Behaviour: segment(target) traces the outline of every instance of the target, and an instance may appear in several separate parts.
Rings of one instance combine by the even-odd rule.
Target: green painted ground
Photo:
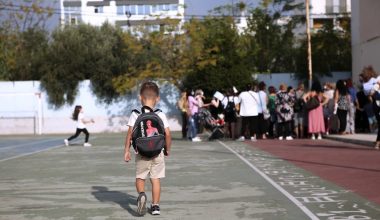
[[[345,190],[311,175],[304,171],[241,142],[210,142],[194,143],[177,139],[173,143],[172,155],[167,160],[167,177],[162,182],[161,216],[146,215],[144,219],[285,219],[308,219],[312,216],[322,219],[378,219],[379,207]],[[35,220],[54,219],[68,220],[73,219],[143,219],[136,216],[136,194],[134,184],[134,164],[123,162],[123,147],[124,137],[120,134],[96,134],[97,138],[92,141],[94,148],[85,148],[79,145],[67,147],[61,147],[30,155],[0,162],[0,219],[15,220],[31,219]],[[288,197],[278,190],[279,187],[288,193]],[[278,188],[273,186],[268,180],[269,178]],[[240,158],[232,152],[238,153],[243,158]],[[257,173],[261,172],[267,179]],[[146,192],[150,192],[149,186]],[[293,203],[289,197],[294,199]]]

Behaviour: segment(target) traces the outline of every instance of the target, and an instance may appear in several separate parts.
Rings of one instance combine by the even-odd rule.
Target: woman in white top
[[[258,93],[254,92],[254,88],[250,83],[247,87],[246,91],[240,93],[239,98],[238,100],[240,105],[239,110],[240,108],[240,114],[242,121],[241,133],[241,137],[237,140],[242,141],[246,140],[245,139],[246,129],[248,125],[249,129],[249,134],[251,141],[256,141],[256,137],[258,122],[258,112],[259,98]]]
[[[72,115],[72,119],[75,121],[77,121],[77,124],[76,133],[67,139],[64,140],[65,145],[68,146],[69,146],[69,141],[70,141],[78,137],[81,132],[83,132],[85,135],[85,140],[84,147],[89,147],[93,146],[89,143],[88,144],[89,137],[89,133],[86,128],[85,124],[90,123],[94,123],[94,121],[93,119],[89,120],[85,120],[82,106],[78,105],[76,105],[74,111]]]

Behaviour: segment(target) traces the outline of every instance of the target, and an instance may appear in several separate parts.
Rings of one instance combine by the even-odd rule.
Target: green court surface
[[[144,219],[273,219],[303,220],[308,219],[380,219],[380,207],[345,189],[341,188],[289,163],[242,142],[220,141],[194,143],[174,138],[171,157],[166,158],[166,178],[162,180],[161,216],[144,215]],[[65,136],[30,137],[31,146],[37,145],[41,146],[50,145],[39,150],[3,157],[0,163],[0,219],[8,220],[89,219],[95,220],[110,219],[143,219],[136,215],[136,197],[133,161],[129,163],[123,162],[123,148],[124,138],[123,134],[95,134],[96,138],[91,140],[93,147],[85,148],[80,144],[64,147],[62,141]],[[27,148],[28,138],[17,137],[0,138],[0,151],[3,147],[3,153],[14,148]],[[149,184],[147,184],[148,201],[151,197]]]

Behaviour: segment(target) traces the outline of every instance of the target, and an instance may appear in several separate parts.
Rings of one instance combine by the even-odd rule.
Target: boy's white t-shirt
[[[138,114],[134,112],[133,111],[129,118],[128,123],[127,125],[131,127],[133,127],[135,123],[138,116]],[[165,129],[169,127],[169,125],[166,115],[162,112],[157,112],[156,114],[160,117],[163,123]]]
[[[78,115],[77,126],[78,129],[84,129],[85,127],[85,125],[82,120],[84,119],[84,115],[81,111]]]

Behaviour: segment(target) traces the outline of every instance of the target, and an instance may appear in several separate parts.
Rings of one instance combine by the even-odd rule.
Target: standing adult
[[[199,103],[191,93],[192,93],[190,89],[187,93],[188,106],[190,114],[188,122],[189,127],[188,128],[188,138],[194,142],[198,142],[202,140],[197,136],[198,134],[198,130],[197,125],[198,117]]]
[[[186,91],[182,91],[184,92],[181,92],[181,96],[177,103],[177,105],[181,112],[182,124],[182,138],[185,139],[186,139],[187,134],[188,114],[190,117],[191,113],[188,110],[188,102],[187,98]]]
[[[270,137],[274,138],[277,130],[276,128],[277,118],[276,107],[275,103],[276,97],[276,90],[274,86],[269,86],[268,89],[269,94],[268,97],[268,104],[267,106],[269,110],[271,116],[269,122],[269,131],[268,133]]]
[[[379,87],[380,87],[379,83],[379,79],[376,79],[377,74],[375,70],[374,70],[372,66],[366,66],[368,67],[364,67],[360,75],[361,80],[363,81],[363,85],[364,93],[368,95],[372,101],[373,103],[373,109],[377,120],[378,130],[375,146],[375,149],[379,150],[380,148],[380,104],[379,106],[380,98]]]
[[[287,140],[293,140],[292,136],[291,135],[291,122],[293,118],[294,112],[293,107],[295,100],[295,96],[287,91],[287,87],[286,85],[282,83],[279,87],[279,91],[276,96],[276,101],[275,99],[277,118],[278,126],[278,130],[279,140],[283,140],[284,137]]]
[[[297,88],[295,92],[295,96],[294,113],[294,132],[297,138],[303,138],[304,132],[304,122],[305,110],[304,105],[303,96],[305,93],[304,85],[303,83],[299,83]]]
[[[346,80],[347,90],[348,88],[348,93],[350,96],[349,110],[348,125],[346,129],[347,132],[351,134],[355,134],[355,117],[357,101],[357,91],[353,85],[352,79],[351,78]]]
[[[227,90],[226,96],[223,100],[224,112],[225,118],[224,116],[225,123],[226,121],[225,128],[226,136],[230,138],[235,139],[236,137],[236,132],[235,130],[237,119],[236,105],[238,105],[239,101],[238,97],[234,95],[234,92],[232,88],[231,88]]]
[[[266,139],[268,134],[268,119],[263,116],[265,116],[264,113],[267,112],[268,112],[267,105],[268,101],[268,97],[265,91],[266,87],[266,85],[264,82],[260,82],[258,86],[258,95],[259,99],[258,112],[258,125],[260,126],[257,126],[258,130],[257,135],[259,138]]]
[[[322,139],[322,135],[325,131],[325,127],[323,113],[323,106],[327,103],[328,99],[324,95],[321,84],[318,82],[314,82],[312,85],[311,91],[305,94],[304,96],[304,100],[306,104],[305,107],[307,107],[307,102],[311,100],[311,99],[315,99],[318,100],[319,104],[316,108],[308,110],[308,131],[311,135],[311,139],[315,141],[316,135],[318,135],[317,139]]]
[[[336,88],[334,96],[336,110],[334,110],[334,114],[336,112],[337,115],[339,119],[339,134],[346,134],[347,119],[347,115],[349,111],[350,107],[350,97],[346,84],[343,80],[338,80],[336,84]]]
[[[238,140],[240,141],[244,141],[245,140],[245,136],[248,126],[248,136],[250,136],[251,141],[256,141],[257,126],[258,120],[258,112],[259,98],[258,93],[254,92],[254,88],[252,84],[248,84],[246,87],[246,90],[239,94],[238,101],[240,105],[239,110],[240,108],[240,115],[242,119],[241,136]]]
[[[334,113],[334,85],[331,83],[325,83],[324,88],[324,95],[327,99],[327,104],[323,106],[323,112],[325,127],[326,135],[328,135],[330,130],[329,123],[330,125],[330,120]]]

